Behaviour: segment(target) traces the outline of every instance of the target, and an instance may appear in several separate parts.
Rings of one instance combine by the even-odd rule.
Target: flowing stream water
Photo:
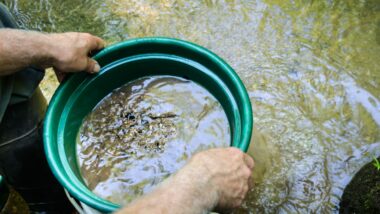
[[[380,156],[380,0],[219,0],[45,0],[3,0],[11,9],[22,27],[50,32],[79,31],[89,32],[104,38],[109,44],[131,38],[146,36],[167,36],[192,41],[211,50],[226,60],[238,73],[249,92],[255,117],[255,129],[249,153],[255,158],[254,185],[241,209],[236,213],[325,213],[338,212],[340,198],[344,188],[357,171],[374,156]]]

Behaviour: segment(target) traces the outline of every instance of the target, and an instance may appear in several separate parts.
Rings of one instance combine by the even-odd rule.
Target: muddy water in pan
[[[77,153],[81,172],[89,188],[97,195],[118,204],[127,204],[136,197],[148,192],[157,184],[180,168],[193,153],[213,147],[225,147],[229,145],[230,139],[228,120],[220,103],[205,89],[193,82],[181,78],[165,76],[143,78],[130,83],[114,91],[102,100],[84,120],[83,124],[78,134]]]

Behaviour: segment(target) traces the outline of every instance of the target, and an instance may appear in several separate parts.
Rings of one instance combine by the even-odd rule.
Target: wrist
[[[174,192],[176,192],[176,199],[187,207],[192,208],[194,210],[198,210],[198,213],[207,213],[213,209],[217,205],[219,197],[217,191],[211,183],[211,178],[208,173],[202,173],[202,169],[198,166],[199,167],[193,167],[191,163],[186,166],[180,171],[171,178],[172,180],[169,188]]]
[[[33,59],[33,63],[35,67],[40,67],[38,68],[44,69],[52,67],[55,65],[58,58],[58,52],[60,48],[57,45],[57,41],[55,38],[55,34],[39,33],[38,34],[38,47],[35,48],[39,52],[34,54],[35,58]]]

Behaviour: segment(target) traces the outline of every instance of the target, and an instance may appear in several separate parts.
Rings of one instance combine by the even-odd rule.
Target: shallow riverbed
[[[380,4],[378,0],[323,0],[319,1],[307,0],[284,1],[280,0],[199,0],[195,1],[175,0],[67,0],[63,1],[43,0],[5,0],[22,25],[29,28],[51,32],[84,31],[93,33],[104,38],[110,43],[141,36],[168,36],[192,41],[208,48],[224,58],[238,73],[249,91],[255,117],[255,126],[253,142],[249,152],[257,162],[254,177],[255,186],[251,191],[240,213],[326,213],[337,212],[339,200],[345,186],[357,171],[374,156],[380,156]]]

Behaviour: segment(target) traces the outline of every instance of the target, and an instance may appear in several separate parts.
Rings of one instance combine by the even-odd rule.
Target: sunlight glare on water
[[[254,176],[255,187],[251,190],[245,203],[236,213],[326,213],[337,212],[341,195],[345,186],[357,171],[374,156],[380,156],[380,2],[376,0],[323,0],[319,1],[307,0],[284,1],[280,0],[200,0],[196,1],[174,0],[77,0],[55,1],[4,0],[22,25],[29,28],[51,32],[86,31],[105,38],[109,44],[131,38],[147,36],[167,36],[191,41],[208,48],[226,60],[238,73],[249,92],[255,117],[255,125],[253,141],[249,152],[256,161]]]

